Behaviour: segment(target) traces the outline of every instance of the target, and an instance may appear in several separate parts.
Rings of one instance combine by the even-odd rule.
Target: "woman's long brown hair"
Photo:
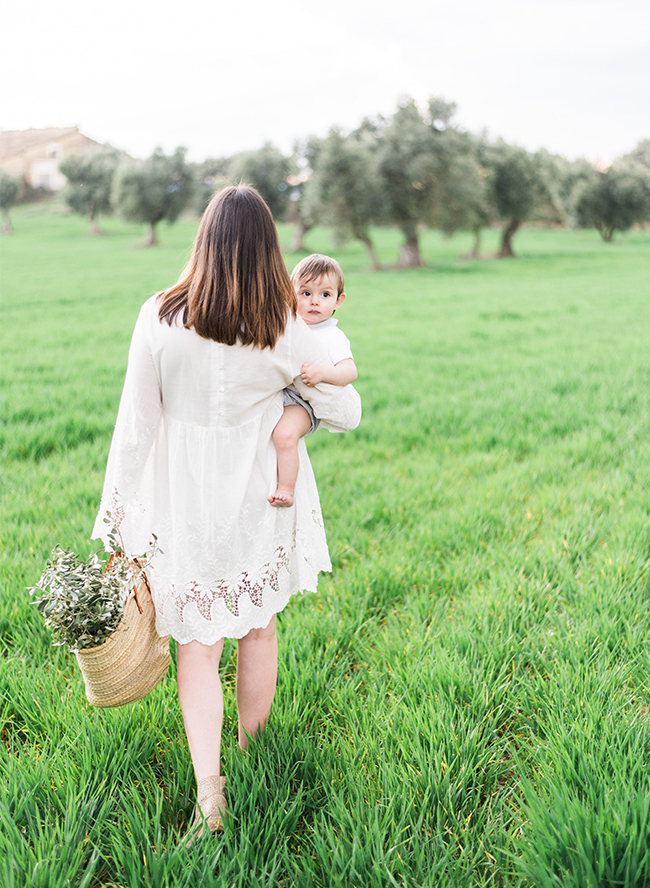
[[[274,222],[269,208],[256,190],[246,185],[228,186],[212,198],[202,217],[190,261],[177,284],[159,295],[159,318],[171,325],[181,311],[184,326],[195,330],[199,335],[228,345],[241,344],[273,348],[285,329],[289,312],[296,317],[297,301],[281,252]]]

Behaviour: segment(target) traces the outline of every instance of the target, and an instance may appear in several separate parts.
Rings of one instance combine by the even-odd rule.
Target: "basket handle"
[[[144,568],[139,565],[138,559],[134,559],[134,563],[138,569],[139,578],[140,577],[144,583],[150,595],[152,594],[150,584],[147,576],[144,570]],[[137,585],[134,585],[133,592],[136,604],[141,615],[143,613],[143,609],[139,601],[137,593]]]
[[[140,576],[151,596],[152,593],[150,584],[147,576],[144,570],[140,565],[138,559],[133,559],[133,563],[138,570],[139,578]],[[105,572],[109,570],[113,563],[116,557],[127,557],[122,553],[113,552],[111,555],[106,565]],[[133,590],[134,598],[140,614],[143,614],[143,608],[140,604],[137,593],[137,584],[134,584]]]

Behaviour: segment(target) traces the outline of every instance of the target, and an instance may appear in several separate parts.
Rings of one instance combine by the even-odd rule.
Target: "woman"
[[[236,690],[241,750],[267,721],[275,692],[277,668],[276,616],[296,591],[316,591],[318,571],[331,569],[315,482],[303,441],[294,507],[275,509],[266,501],[276,486],[276,457],[271,434],[283,411],[282,389],[292,383],[330,431],[354,429],[360,420],[360,403],[355,389],[323,385],[307,388],[299,377],[304,362],[327,363],[326,353],[296,313],[296,297],[283,261],[272,216],[259,194],[247,186],[228,187],[213,198],[202,218],[189,265],[175,286],[148,300],[141,309],[130,348],[127,374],[109,457],[102,500],[93,536],[107,541],[106,511],[122,536],[128,556],[143,554],[154,532],[161,550],[150,567],[158,633],[172,636],[178,644],[178,692],[197,784],[197,822],[205,818],[210,830],[222,830],[225,778],[220,773],[220,746],[223,712],[219,667],[224,637],[238,638]]]

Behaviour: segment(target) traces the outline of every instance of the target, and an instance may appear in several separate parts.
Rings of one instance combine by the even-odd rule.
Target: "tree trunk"
[[[480,257],[481,228],[477,228],[473,233],[475,238],[473,247],[469,256],[473,259],[479,259]]]
[[[156,235],[155,222],[150,222],[147,227],[147,231],[145,239],[145,246],[151,246],[158,245],[158,241]]]
[[[406,268],[413,268],[424,267],[425,264],[420,255],[418,237],[417,232],[412,231],[407,234],[406,239],[401,248],[399,266]]]
[[[366,247],[373,271],[377,271],[382,269],[378,261],[371,239],[367,237],[360,238]]]
[[[307,225],[300,221],[298,221],[290,249],[292,252],[308,252],[307,248],[304,246],[303,239],[305,235],[309,232],[313,226],[311,225]]]
[[[99,236],[99,230],[97,226],[95,214],[94,210],[92,210],[90,215],[89,224],[89,236]]]
[[[9,215],[9,211],[3,208],[2,213],[3,222],[2,227],[2,234],[10,234],[12,231],[12,227]]]
[[[510,221],[504,228],[501,247],[499,255],[502,258],[514,257],[515,255],[512,249],[511,240],[521,224],[518,220],[516,221]]]

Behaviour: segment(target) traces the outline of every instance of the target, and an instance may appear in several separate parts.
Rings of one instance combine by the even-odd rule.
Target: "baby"
[[[352,382],[358,377],[348,338],[337,327],[337,322],[332,316],[345,298],[343,273],[338,263],[329,257],[317,253],[305,258],[295,267],[291,278],[298,298],[298,313],[323,343],[334,366],[305,363],[301,369],[301,381],[309,387],[322,383],[344,386]],[[291,507],[294,502],[294,490],[299,468],[298,440],[318,428],[318,422],[309,406],[292,387],[284,390],[284,411],[272,434],[277,454],[278,470],[278,484],[275,493],[268,497],[269,504],[276,507]]]

